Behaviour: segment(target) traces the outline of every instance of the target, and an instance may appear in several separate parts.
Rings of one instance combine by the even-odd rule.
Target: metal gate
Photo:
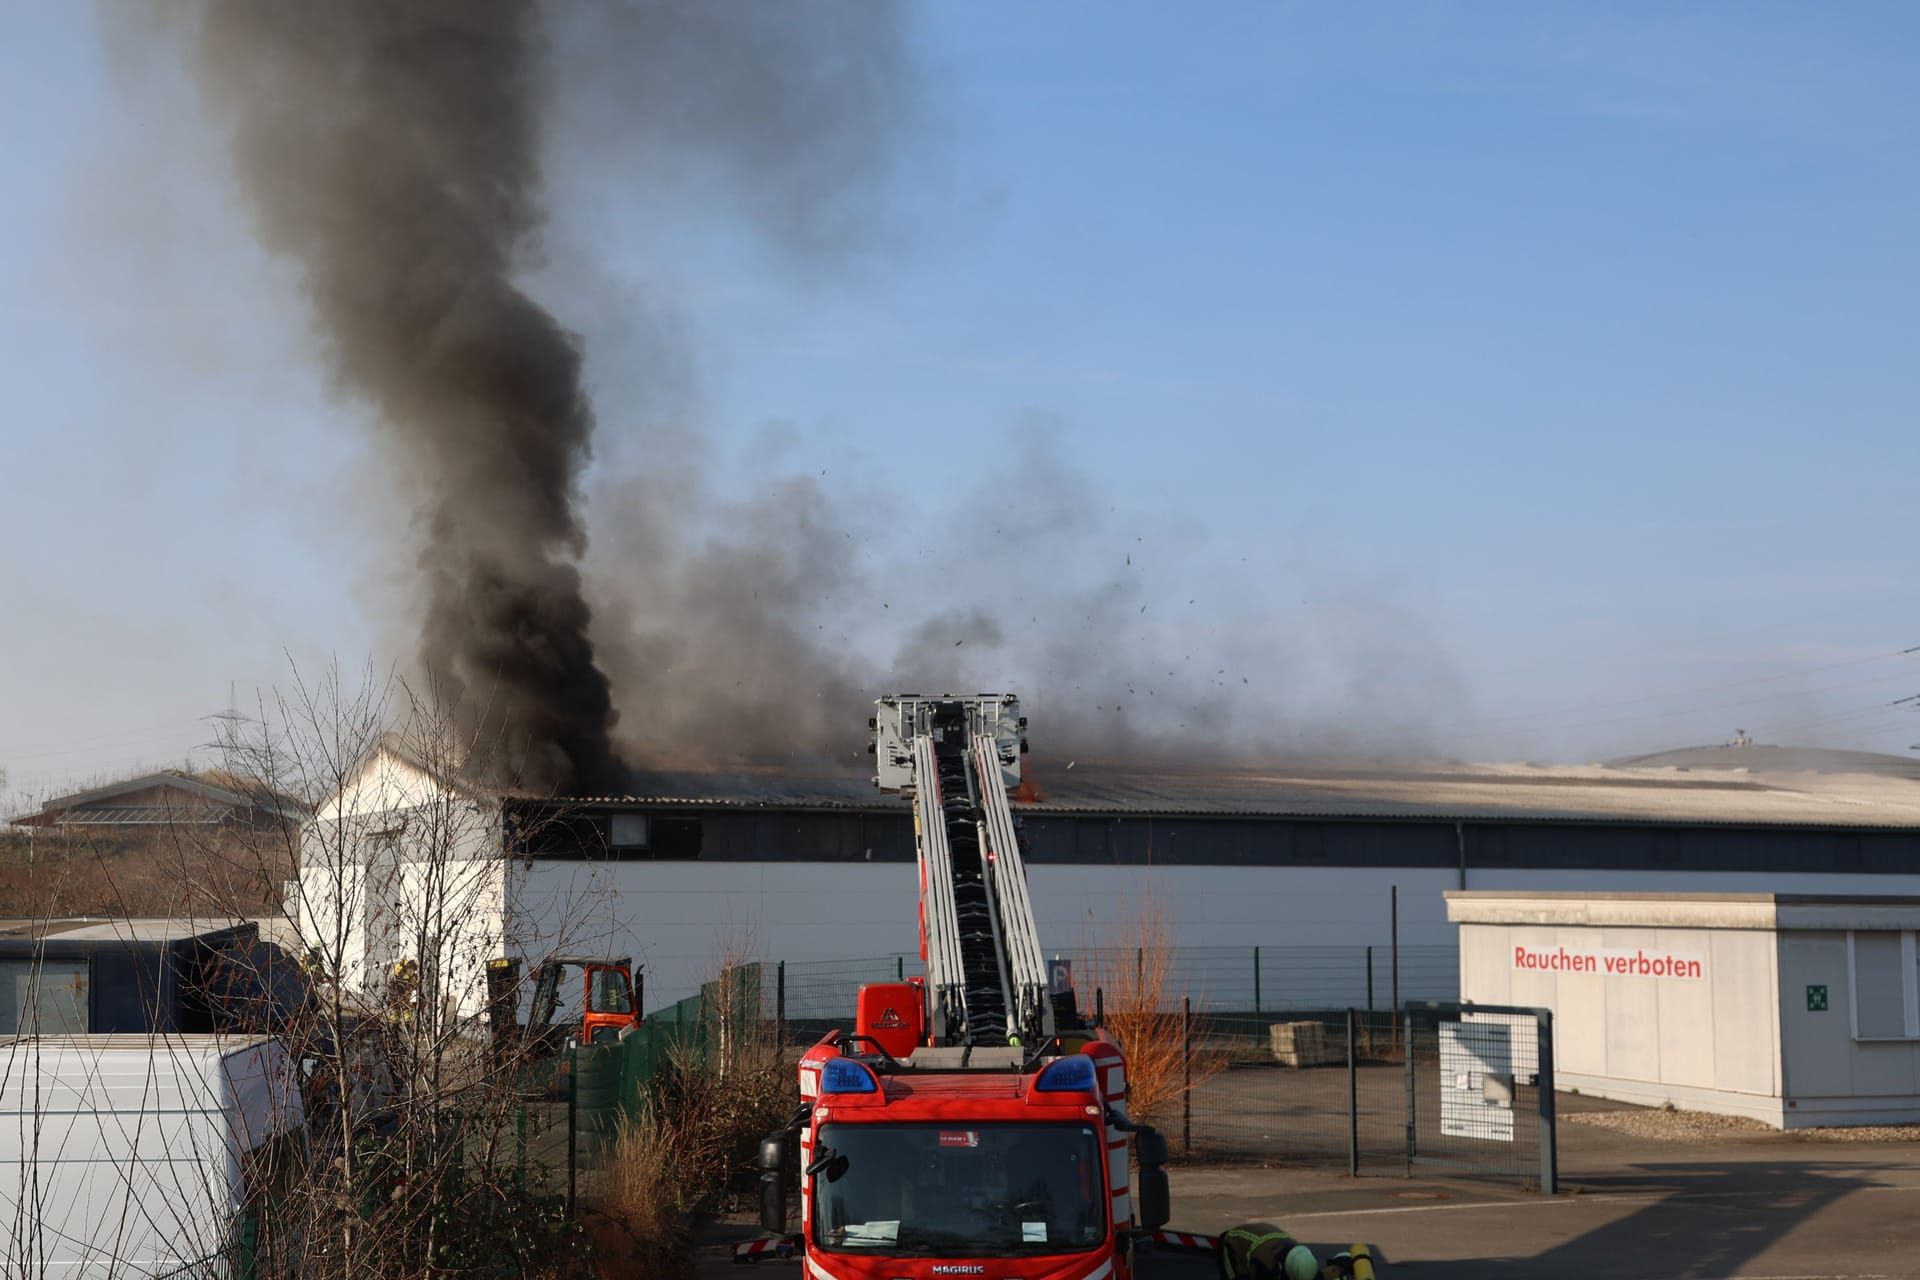
[[[1185,1155],[1201,1161],[1252,1162],[1343,1169],[1352,1174],[1408,1174],[1417,1165],[1528,1179],[1550,1193],[1556,1185],[1551,1018],[1545,1010],[1412,1002],[1398,1012],[1342,1010],[1289,1015],[1188,1017],[1186,1054],[1207,1064],[1180,1095],[1179,1112],[1157,1118]]]
[[[1419,1003],[1403,1009],[1407,1151],[1409,1164],[1535,1178],[1543,1194],[1555,1194],[1557,1182],[1552,1020],[1550,1010],[1507,1006]]]

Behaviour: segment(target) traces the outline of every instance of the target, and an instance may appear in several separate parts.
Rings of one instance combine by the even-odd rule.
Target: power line
[[[186,731],[179,729],[169,729],[133,736],[120,740],[41,751],[0,753],[0,761],[8,762],[28,760],[41,760],[66,756],[83,755],[90,752],[117,750],[132,748],[151,749],[186,736]],[[203,742],[196,742],[191,745],[195,750],[211,745]],[[196,727],[195,732],[204,733],[204,727]]]
[[[1911,676],[1903,673],[1898,675],[1823,687],[1809,690],[1801,689],[1720,703],[1586,721],[1521,727],[1484,722],[1489,727],[1453,732],[1453,736],[1466,737],[1485,736],[1491,733],[1534,733],[1569,730],[1676,718],[1745,707],[1772,702],[1784,697],[1797,697],[1909,680]]]
[[[1796,670],[1776,675],[1619,700],[1584,704],[1558,709],[1463,721],[1436,727],[1442,729],[1513,723],[1520,720],[1542,719],[1562,715],[1663,701],[1671,698],[1694,696],[1771,683],[1877,662],[1920,654],[1920,645],[1895,651],[1878,653],[1870,656]]]
[[[1912,713],[1896,710],[1907,698],[1887,702],[1876,702],[1867,706],[1782,722],[1761,722],[1762,731],[1773,733],[1833,725],[1861,719],[1885,720],[1889,723],[1911,720]]]
[[[137,737],[182,729],[189,724],[198,725],[200,720],[178,722],[139,729],[125,729],[78,737],[38,742],[19,749],[0,749],[0,756],[9,756],[75,744],[100,742],[105,740]]]

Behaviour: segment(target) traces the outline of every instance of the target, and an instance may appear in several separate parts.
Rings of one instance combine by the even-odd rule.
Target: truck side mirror
[[[1169,1157],[1168,1145],[1165,1136],[1150,1127],[1142,1126],[1134,1133],[1134,1146],[1139,1168],[1136,1184],[1137,1198],[1137,1224],[1142,1230],[1151,1231],[1161,1229],[1170,1218],[1170,1190],[1165,1164]]]
[[[1152,1129],[1143,1126],[1135,1132],[1134,1139],[1135,1152],[1138,1163],[1143,1167],[1163,1166],[1169,1160],[1169,1151],[1166,1139],[1163,1135]]]
[[[1142,1166],[1138,1172],[1136,1185],[1138,1204],[1137,1212],[1139,1228],[1146,1231],[1154,1231],[1164,1227],[1170,1217],[1170,1196],[1168,1175],[1163,1165]]]
[[[783,1235],[787,1233],[788,1213],[786,1187],[784,1179],[787,1162],[789,1135],[783,1131],[769,1135],[761,1141],[757,1163],[760,1169],[760,1222],[763,1229],[772,1234]]]

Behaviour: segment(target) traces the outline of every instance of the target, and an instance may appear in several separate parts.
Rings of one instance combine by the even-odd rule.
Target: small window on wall
[[[1914,932],[1877,931],[1848,933],[1848,943],[1851,993],[1852,1034],[1856,1040],[1920,1039],[1920,965],[1917,961]]]
[[[645,848],[648,844],[648,819],[646,815],[631,813],[613,813],[609,821],[609,845],[616,850]]]

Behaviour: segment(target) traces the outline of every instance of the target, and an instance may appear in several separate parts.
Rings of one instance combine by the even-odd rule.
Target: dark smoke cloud
[[[1018,691],[1033,722],[1034,764],[1043,780],[1072,761],[1116,764],[1354,763],[1432,754],[1423,726],[1461,703],[1459,680],[1390,584],[1345,579],[1337,564],[1303,568],[1283,583],[1260,579],[1198,531],[1113,512],[1056,444],[1046,419],[1020,421],[1001,448],[914,489],[907,505],[812,471],[759,481],[743,499],[715,495],[706,478],[730,469],[715,458],[669,495],[654,478],[621,478],[595,497],[608,531],[596,548],[597,629],[622,710],[621,743],[630,757],[666,769],[769,769],[862,776],[868,703],[882,693]],[[672,521],[646,518],[671,501]],[[1294,606],[1308,592],[1325,602]]]
[[[508,3],[489,0],[207,0],[195,60],[204,93],[230,131],[232,158],[266,244],[297,263],[336,384],[373,407],[416,521],[421,659],[528,748],[520,780],[540,788],[613,790],[641,771],[737,767],[863,772],[866,706],[883,692],[1019,691],[1033,719],[1037,762],[1405,755],[1420,749],[1419,720],[1454,700],[1458,683],[1419,632],[1362,585],[1329,606],[1291,608],[1296,595],[1328,594],[1323,570],[1279,582],[1249,580],[1244,559],[1154,512],[1117,513],[1051,442],[1059,426],[1040,415],[1017,423],[998,453],[969,444],[946,474],[881,492],[826,474],[768,433],[743,460],[721,457],[670,297],[651,287],[624,295],[595,261],[606,239],[540,254],[546,198],[593,210],[624,246],[681,217],[716,223],[804,285],[828,279],[888,237],[888,187],[924,124],[897,12],[867,3]],[[595,340],[592,364],[600,420],[589,551],[581,496],[595,430],[582,344],[522,286],[525,279]]]
[[[554,5],[550,9],[506,0],[209,0],[201,11],[195,64],[207,100],[229,129],[233,162],[265,243],[296,261],[338,387],[373,404],[416,510],[421,658],[457,699],[526,748],[517,779],[536,788],[609,789],[626,777],[612,746],[615,701],[593,646],[579,563],[587,545],[577,491],[595,428],[575,337],[516,283],[541,225],[543,119],[555,46],[583,113],[575,123],[614,174],[638,183],[715,192],[781,250],[804,258],[837,250],[855,234],[860,175],[883,167],[889,136],[902,122],[903,48],[889,12],[853,5],[766,6],[731,3]],[[733,568],[718,549],[710,569],[724,581]],[[767,627],[778,627],[780,602],[770,599]]]

